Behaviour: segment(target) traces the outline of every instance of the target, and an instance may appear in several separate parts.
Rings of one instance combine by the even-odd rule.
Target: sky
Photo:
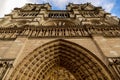
[[[35,4],[33,3],[39,4],[46,3],[50,3],[50,4],[52,7],[52,9],[60,9],[58,10],[66,9],[66,5],[68,5],[68,3],[82,4],[88,2],[89,2],[96,6],[102,6],[104,10],[110,13],[114,16],[118,16],[120,19],[120,5],[119,7],[120,3],[120,0],[1,0],[0,3],[0,17],[2,17],[6,14],[8,14],[16,7],[18,7],[19,8],[23,6],[27,3],[31,3]]]

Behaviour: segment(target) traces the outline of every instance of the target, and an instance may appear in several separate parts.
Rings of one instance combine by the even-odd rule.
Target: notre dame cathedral
[[[52,10],[49,2],[44,4],[27,4],[20,8],[15,8],[11,13],[6,15],[2,18],[0,18],[0,80],[120,80],[120,19],[114,16],[111,16],[111,14],[106,12],[102,7],[95,7],[90,3],[80,4],[76,4],[70,3],[66,6],[66,10]]]

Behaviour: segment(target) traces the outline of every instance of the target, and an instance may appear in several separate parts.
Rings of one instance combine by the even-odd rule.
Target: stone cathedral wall
[[[87,49],[93,53],[102,60],[103,60],[104,63],[103,55],[105,55],[105,57],[118,57],[120,56],[119,52],[120,54],[119,48],[120,50],[120,39],[118,38],[106,38],[102,36],[96,36],[94,37],[93,35],[93,38],[84,38],[68,39],[64,39],[72,42],[73,42],[82,46]],[[40,39],[42,40],[36,39],[30,39],[23,37],[19,37],[14,41],[0,41],[0,51],[1,49],[0,57],[3,58],[8,59],[6,58],[10,59],[9,58],[11,59],[18,58],[17,56],[21,57],[20,58],[20,59],[31,52],[38,47],[50,41],[55,40],[57,39]]]
[[[0,79],[7,80],[15,69],[17,74],[16,66],[17,68],[27,56],[31,54],[37,50],[37,48],[41,47],[50,42],[57,40],[60,44],[61,42],[58,41],[66,41],[74,43],[82,47],[87,51],[90,52],[88,55],[90,54],[95,55],[100,62],[99,65],[101,62],[104,67],[105,65],[106,72],[108,69],[108,72],[112,73],[112,74],[116,80],[120,78],[120,22],[119,18],[109,15],[111,14],[106,12],[100,7],[96,7],[89,3],[83,4],[75,4],[71,3],[67,6],[67,10],[51,10],[51,6],[48,3],[44,4],[27,4],[21,8],[15,8],[11,13],[0,19]],[[75,48],[73,44],[70,46]],[[92,79],[95,78],[94,76]],[[50,49],[52,48],[47,48]]]

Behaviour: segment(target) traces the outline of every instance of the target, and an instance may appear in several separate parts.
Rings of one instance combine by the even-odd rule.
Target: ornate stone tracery
[[[46,77],[46,80],[76,80],[74,76],[68,71],[64,68],[60,67],[56,67],[52,70],[51,71],[48,77]]]
[[[10,79],[11,80],[24,80],[31,79],[38,80],[36,79],[43,80],[53,80],[50,78],[54,78],[58,76],[58,74],[51,76],[56,70],[57,67],[57,71],[61,71],[62,69],[62,72],[57,72],[62,75],[59,76],[65,75],[64,76],[72,75],[68,77],[70,78],[68,79],[67,77],[63,77],[63,79],[66,78],[67,80],[71,79],[72,80],[88,80],[88,79],[92,80],[96,79],[109,80],[107,79],[112,80],[112,77],[110,76],[108,76],[109,72],[110,71],[106,71],[101,63],[97,60],[95,56],[91,56],[94,54],[92,54],[84,49],[85,48],[80,47],[77,45],[73,43],[63,40],[57,40],[48,43],[38,48],[31,53],[27,56],[25,58],[15,69],[12,73]],[[65,74],[64,71],[67,71],[65,70],[66,68],[68,73]],[[52,73],[50,72],[53,71]]]
[[[20,28],[16,27],[12,28],[0,28],[0,39],[3,40],[14,40],[19,36],[24,36],[30,38],[56,38],[54,37],[63,38],[70,38],[74,37],[72,38],[76,37],[74,38],[85,37],[92,37],[90,36],[96,34],[101,35],[107,37],[120,37],[120,27],[118,26],[104,26],[106,25],[100,26],[95,26],[87,25],[81,26],[83,25],[70,26],[48,26],[50,27],[46,26],[32,26],[26,25]],[[59,25],[59,20],[57,24],[58,25]],[[54,23],[53,21],[52,23]]]

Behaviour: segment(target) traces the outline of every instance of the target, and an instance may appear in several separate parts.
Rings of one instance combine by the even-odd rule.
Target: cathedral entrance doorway
[[[25,57],[20,63],[13,71],[10,77],[10,80],[113,80],[111,75],[109,71],[105,65],[92,53],[86,49],[79,45],[72,42],[67,41],[65,40],[59,39],[47,43],[39,47]]]

